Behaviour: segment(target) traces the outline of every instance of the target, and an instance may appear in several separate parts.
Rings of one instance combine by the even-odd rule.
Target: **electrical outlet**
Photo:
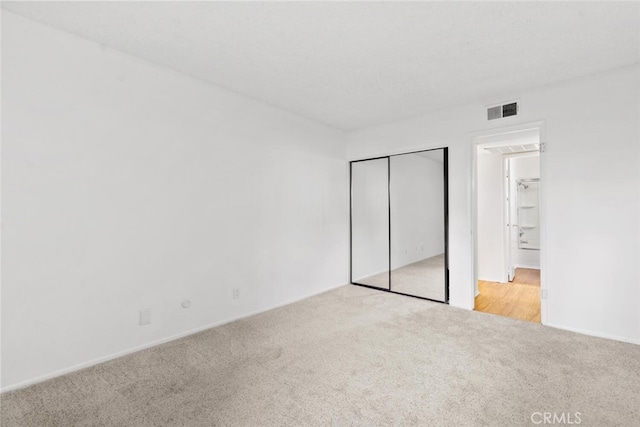
[[[238,288],[233,288],[233,299],[238,299],[240,296],[240,289]]]
[[[541,299],[546,299],[547,297],[547,291],[546,289],[542,289],[541,292]]]
[[[150,324],[151,320],[150,317],[151,313],[150,312],[150,308],[146,308],[139,311],[139,325],[146,325]]]

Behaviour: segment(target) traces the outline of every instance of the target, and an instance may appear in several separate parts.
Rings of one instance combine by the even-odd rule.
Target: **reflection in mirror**
[[[384,158],[351,163],[351,193],[352,225],[351,246],[352,250],[351,263],[351,282],[389,290],[389,220],[388,159]]]
[[[391,255],[391,291],[441,301],[445,301],[445,237],[444,150],[434,150],[390,157]]]

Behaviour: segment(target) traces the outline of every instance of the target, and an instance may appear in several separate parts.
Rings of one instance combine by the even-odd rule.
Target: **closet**
[[[350,264],[351,283],[387,291],[447,303],[448,297],[448,148],[442,148],[350,162],[350,239],[351,243]]]

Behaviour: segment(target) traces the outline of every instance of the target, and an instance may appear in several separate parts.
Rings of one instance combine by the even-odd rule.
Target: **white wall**
[[[2,13],[2,143],[2,221],[2,386],[6,389],[190,331],[317,293],[348,282],[348,173],[342,133],[172,71],[166,70],[6,12]],[[150,326],[138,326],[138,310],[149,307],[152,312]],[[240,299],[231,299],[234,287],[240,288]],[[181,302],[188,297],[193,305],[183,310]]]
[[[505,226],[504,213],[503,156],[490,153],[478,146],[477,161],[477,246],[478,280],[506,283],[508,279],[506,274],[504,230]]]
[[[390,190],[391,202],[391,264],[394,269],[444,253],[444,171],[442,162],[417,153],[408,155],[391,157],[391,186]],[[443,159],[442,151],[437,152]]]
[[[504,100],[518,98],[521,108],[519,115],[489,122],[486,118],[486,105],[498,103],[500,99],[440,111],[415,118],[366,129],[348,135],[347,156],[353,159],[445,146],[449,146],[450,246],[450,301],[453,306],[473,308],[473,297],[471,213],[472,139],[474,133],[543,120],[547,150],[542,156],[542,177],[547,203],[543,208],[546,219],[547,251],[542,254],[543,284],[549,296],[543,302],[543,320],[550,325],[640,343],[640,205],[640,67],[636,65],[549,86],[504,95]]]
[[[517,199],[517,181],[520,179],[540,178],[540,159],[538,154],[531,156],[509,158],[510,168],[510,186],[511,192],[510,199],[512,202],[511,206],[513,218],[513,222],[517,224],[517,207],[515,203]],[[540,250],[534,250],[520,249],[517,244],[518,240],[516,237],[512,243],[512,262],[515,267],[540,269]],[[515,228],[512,231],[517,232]]]

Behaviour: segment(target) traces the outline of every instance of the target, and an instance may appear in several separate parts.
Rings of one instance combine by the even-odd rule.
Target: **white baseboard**
[[[14,384],[9,385],[1,388],[0,393],[16,390],[70,373],[80,370],[130,354],[194,334],[208,329],[226,324],[287,305],[321,294],[339,288],[348,284],[340,284],[296,298],[286,300],[280,303],[246,313],[230,318],[204,325],[187,331],[154,341],[129,348],[118,352],[103,356],[65,368],[42,375]]]
[[[531,269],[540,270],[540,266],[539,265],[535,266],[531,265],[519,265],[521,264],[517,265],[513,268],[520,268]]]
[[[547,323],[545,323],[542,325],[554,328],[568,331],[590,336],[612,340],[622,342],[633,344],[640,345],[640,339],[635,339],[617,336],[590,331],[577,328],[563,326]]]
[[[504,277],[488,278],[480,278],[479,276],[478,280],[481,281],[497,283],[509,283],[506,276],[502,276]]]
[[[451,300],[448,306],[471,311],[473,311],[475,308],[475,303],[474,301],[465,303],[463,304],[458,304],[454,302],[452,304]]]

